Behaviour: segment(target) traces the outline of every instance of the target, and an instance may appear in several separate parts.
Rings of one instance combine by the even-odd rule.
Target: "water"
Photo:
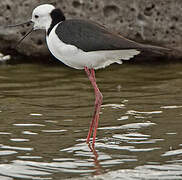
[[[94,97],[93,90],[84,72],[68,68],[64,66],[58,66],[38,64],[18,64],[14,65],[0,65],[0,72],[0,179],[11,179],[15,178],[30,179],[61,179],[73,177],[91,176],[113,171],[117,170],[121,170],[120,176],[116,171],[115,180],[118,176],[127,179],[145,178],[148,179],[182,179],[182,92],[181,88],[182,82],[182,64],[163,64],[135,65],[131,64],[117,65],[112,66],[103,70],[97,71],[96,75],[98,84],[103,94],[104,98],[99,125],[95,150],[88,147],[85,142],[90,121],[92,117],[94,101]]]

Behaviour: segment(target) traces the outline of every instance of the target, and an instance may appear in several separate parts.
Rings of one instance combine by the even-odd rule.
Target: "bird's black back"
[[[58,26],[55,31],[60,40],[67,44],[73,45],[87,52],[89,51],[110,50],[134,49],[142,48],[140,44],[130,40],[126,39],[119,35],[115,34],[112,33],[108,31],[102,26],[91,21],[84,20],[78,19],[72,19],[61,22]]]

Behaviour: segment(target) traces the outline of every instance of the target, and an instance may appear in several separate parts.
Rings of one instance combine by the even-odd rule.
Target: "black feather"
[[[169,49],[165,48],[164,48],[156,46],[146,45],[132,41],[121,36],[117,34],[111,32],[102,26],[98,24],[88,20],[76,19],[71,19],[64,21],[58,25],[55,31],[60,40],[67,44],[73,45],[80,49],[81,49],[86,52],[92,51],[109,50],[118,50],[131,49],[135,49],[141,51],[147,51],[158,52],[164,51]]]
[[[47,35],[49,35],[53,27],[58,23],[62,21],[65,21],[65,17],[63,13],[60,9],[55,9],[50,13],[51,19],[52,17],[52,22],[47,32]]]

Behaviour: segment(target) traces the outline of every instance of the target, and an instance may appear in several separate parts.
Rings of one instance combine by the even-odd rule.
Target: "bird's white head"
[[[35,23],[34,24],[34,30],[39,29],[46,29],[47,32],[51,26],[53,27],[55,25],[59,22],[60,22],[66,19],[65,18],[64,15],[60,9],[56,9],[53,5],[49,4],[44,4],[37,7],[33,10],[32,15],[31,22]]]
[[[51,13],[55,8],[53,5],[49,4],[45,4],[41,5],[35,8],[32,13],[32,17],[31,20],[34,24],[34,30],[39,29],[48,29],[50,26],[52,22]]]
[[[33,26],[31,30],[21,39],[20,40],[17,44],[17,45],[21,43],[25,38],[26,37],[34,30],[39,29],[45,29],[47,33],[48,36],[54,26],[60,22],[65,20],[65,17],[63,13],[60,9],[55,8],[53,5],[49,4],[44,4],[35,8],[32,13],[32,17],[30,21],[24,23],[13,25],[9,25],[9,27],[14,27],[30,23],[33,23]]]

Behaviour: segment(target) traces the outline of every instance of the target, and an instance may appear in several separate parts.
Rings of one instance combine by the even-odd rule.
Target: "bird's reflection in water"
[[[93,159],[95,166],[95,173],[93,174],[98,175],[105,173],[104,172],[104,170],[100,164],[99,159],[98,161],[99,156],[95,148],[95,145],[94,144],[90,144],[89,142],[88,146],[90,150],[93,154]]]

